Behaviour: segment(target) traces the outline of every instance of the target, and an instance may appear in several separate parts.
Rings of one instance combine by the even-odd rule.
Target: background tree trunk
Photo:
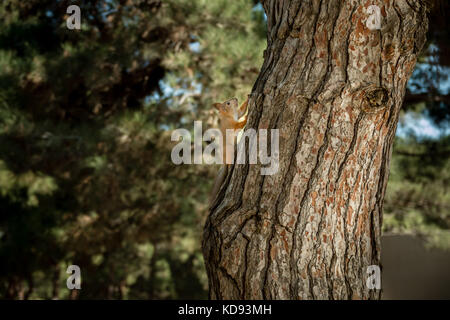
[[[204,232],[203,247],[210,288],[210,297],[214,299],[378,299],[381,290],[367,290],[366,285],[368,265],[380,265],[380,242],[383,198],[387,181],[392,146],[406,85],[425,40],[427,28],[426,6],[423,1],[405,0],[328,0],[270,0],[263,3],[268,23],[268,45],[263,66],[252,91],[247,128],[280,129],[280,170],[272,176],[261,176],[260,165],[236,165],[231,169],[207,220]],[[366,25],[369,5],[377,5],[381,10],[381,30],[370,30]]]

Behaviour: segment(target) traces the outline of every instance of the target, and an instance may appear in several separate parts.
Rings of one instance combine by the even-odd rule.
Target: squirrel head
[[[221,103],[214,103],[213,105],[216,109],[220,111],[220,112],[231,113],[238,108],[238,102],[237,98],[233,98]]]
[[[221,103],[214,103],[213,106],[222,114],[231,117],[236,118],[238,114],[238,102],[237,98],[233,98]]]

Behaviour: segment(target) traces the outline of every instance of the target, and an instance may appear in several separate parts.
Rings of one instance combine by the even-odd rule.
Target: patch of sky
[[[196,42],[190,43],[189,46],[190,50],[195,53],[199,53],[201,50],[201,46],[199,42],[197,40]]]
[[[167,105],[169,106],[174,105],[175,100],[172,98],[176,97],[180,99],[176,102],[182,105],[183,104],[188,102],[186,98],[192,95],[196,95],[202,93],[202,84],[198,83],[191,84],[192,87],[188,89],[182,88],[175,89],[171,86],[167,84],[164,80],[159,80],[159,86],[162,92],[155,92],[151,95],[148,95],[144,100],[147,105],[151,104],[153,102],[157,102],[164,99],[167,99]],[[163,124],[160,125],[160,129],[165,131],[170,130],[169,126]],[[184,124],[187,124],[187,120],[183,118],[179,121]],[[191,107],[195,113],[196,106],[192,105]]]
[[[419,138],[425,138],[438,139],[442,137],[450,134],[450,128],[438,128],[430,119],[423,115],[419,115],[415,113],[411,112],[407,112],[399,123],[396,134],[398,137],[405,138],[411,134]]]
[[[423,63],[418,63],[408,84],[408,88],[413,94],[426,93],[433,89],[437,89],[438,93],[445,95],[449,93],[450,89],[450,80],[448,76],[450,73],[450,68],[441,66],[438,63],[436,54],[439,49],[435,46],[432,43],[428,49],[429,54]],[[437,139],[450,134],[450,128],[440,128],[428,117],[426,109],[421,113],[407,112],[399,123],[396,134],[400,137],[405,137],[412,134],[418,137],[426,138]]]
[[[263,11],[264,13],[264,17],[265,21],[267,21],[267,17],[263,7],[261,3],[262,2],[257,2],[259,3],[255,5],[252,9],[252,11]]]

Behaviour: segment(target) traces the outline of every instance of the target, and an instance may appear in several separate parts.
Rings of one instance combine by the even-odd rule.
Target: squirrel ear
[[[214,103],[213,105],[216,109],[220,111],[221,109],[221,103]]]

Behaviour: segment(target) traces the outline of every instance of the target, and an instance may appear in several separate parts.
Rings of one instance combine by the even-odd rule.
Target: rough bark
[[[380,265],[380,242],[383,200],[387,181],[392,146],[407,81],[413,70],[417,56],[424,43],[427,27],[426,6],[422,1],[404,0],[309,0],[268,0],[263,3],[268,19],[268,43],[263,66],[251,94],[247,128],[280,130],[280,170],[272,176],[260,176],[260,165],[234,165],[230,170],[207,220],[204,232],[203,248],[212,299],[379,299],[381,290],[368,290],[366,268],[371,265]],[[371,30],[366,27],[367,9],[371,4],[381,7],[381,30]]]

